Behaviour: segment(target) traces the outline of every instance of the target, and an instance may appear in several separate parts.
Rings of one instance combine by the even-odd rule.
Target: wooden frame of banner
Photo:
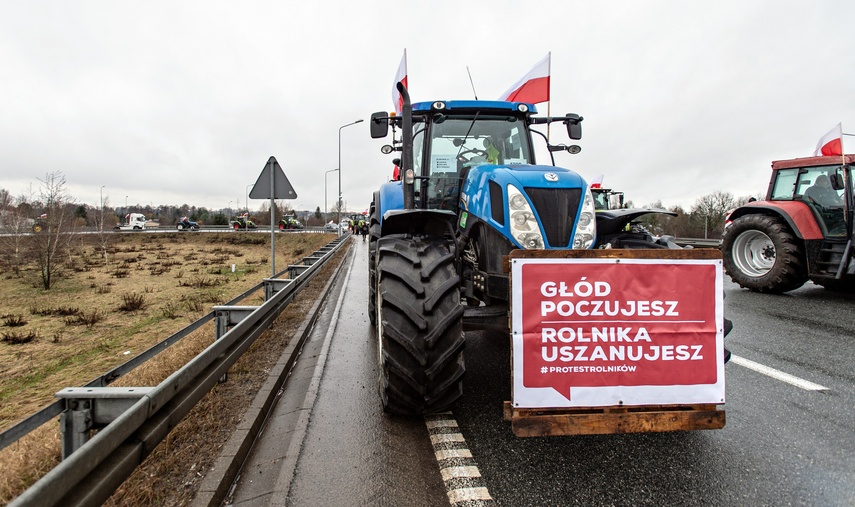
[[[504,418],[510,421],[514,434],[519,437],[531,437],[683,431],[724,428],[726,421],[725,411],[721,405],[705,404],[624,406],[557,408],[515,408],[510,400],[504,403]],[[510,258],[566,258],[589,259],[616,258],[651,259],[722,259],[721,251],[715,249],[602,249],[598,250],[513,250],[504,260],[504,271],[510,273]],[[509,326],[514,312],[509,310]],[[513,282],[509,276],[509,282],[512,292]],[[513,362],[510,370],[513,377]]]

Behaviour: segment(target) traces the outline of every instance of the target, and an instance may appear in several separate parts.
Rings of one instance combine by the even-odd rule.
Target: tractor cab
[[[766,199],[749,203],[734,210],[730,215],[731,224],[725,231],[722,244],[725,268],[735,282],[748,289],[760,292],[785,292],[800,287],[808,280],[831,289],[851,291],[855,289],[855,265],[852,241],[853,207],[852,167],[855,162],[855,155],[800,158],[773,162],[771,179]]]
[[[767,198],[774,201],[801,201],[808,205],[814,214],[825,238],[847,238],[847,230],[844,209],[846,194],[844,181],[851,181],[850,166],[830,165],[799,167],[789,167],[785,165],[774,171],[774,179],[770,188],[770,194]]]
[[[526,132],[526,125],[523,117],[512,115],[499,116],[464,113],[455,116],[442,114],[424,117],[425,121],[414,124],[414,166],[421,169],[423,175],[417,187],[421,207],[431,209],[448,209],[456,212],[458,203],[461,184],[470,169],[483,165],[528,165],[533,163],[533,156]]]
[[[482,166],[517,168],[535,165],[534,151],[531,143],[530,124],[557,121],[565,122],[571,139],[581,139],[581,118],[577,115],[554,118],[532,118],[537,111],[532,104],[492,101],[436,101],[412,104],[412,150],[411,157],[413,174],[414,208],[458,211],[461,188],[471,168]],[[381,138],[387,135],[389,126],[404,128],[400,117],[388,117],[385,112],[372,114],[372,137]],[[386,146],[383,152],[403,151],[402,146]],[[393,135],[393,144],[405,145],[405,140],[396,140]],[[550,152],[568,148],[549,146]]]

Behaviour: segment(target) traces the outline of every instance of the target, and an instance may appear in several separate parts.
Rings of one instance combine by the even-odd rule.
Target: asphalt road
[[[812,285],[782,296],[756,294],[741,290],[727,279],[725,311],[736,327],[725,342],[737,358],[726,366],[727,424],[722,430],[671,433],[519,439],[511,434],[508,422],[503,421],[500,401],[509,398],[509,354],[506,337],[473,332],[468,337],[466,399],[454,412],[491,494],[500,505],[855,505],[855,329],[854,298],[831,293]],[[743,366],[743,358],[820,385],[827,390],[807,390]]]
[[[503,418],[502,403],[510,399],[509,340],[507,333],[467,332],[465,396],[452,415],[472,455],[466,464],[492,498],[486,505],[855,505],[855,314],[853,297],[831,293],[811,284],[784,296],[754,294],[740,289],[725,278],[725,311],[736,327],[725,341],[735,357],[726,367],[727,425],[722,430],[644,434],[535,438],[516,438]],[[367,243],[355,240],[350,276],[343,277],[318,326],[316,351],[328,340],[326,352],[311,352],[305,355],[324,358],[316,374],[320,381],[303,437],[292,471],[272,473],[279,492],[246,499],[242,504],[337,505],[449,505],[448,488],[460,487],[459,481],[442,479],[425,420],[388,417],[380,411],[377,390],[376,339],[366,317]],[[269,466],[263,463],[248,463],[247,470]],[[480,505],[474,500],[460,505]]]

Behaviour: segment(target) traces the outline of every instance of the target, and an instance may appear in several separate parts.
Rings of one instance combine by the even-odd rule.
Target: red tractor
[[[725,230],[722,245],[724,267],[734,282],[745,288],[758,292],[781,293],[801,287],[808,280],[833,290],[851,291],[855,286],[855,263],[853,259],[853,205],[852,165],[855,160],[855,155],[801,158],[773,162],[771,179],[765,200],[751,202],[734,210],[728,218],[729,225]]]

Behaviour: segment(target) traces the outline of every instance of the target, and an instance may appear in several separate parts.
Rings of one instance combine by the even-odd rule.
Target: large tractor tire
[[[370,214],[369,223],[369,290],[368,311],[370,324],[376,327],[376,255],[377,241],[380,237],[380,222],[379,199],[379,192],[374,192],[374,198],[369,209]]]
[[[380,374],[379,383],[382,404],[386,412],[409,416],[436,413],[448,410],[462,395],[462,380],[465,369],[463,353],[465,343],[462,326],[463,308],[460,304],[459,288],[460,280],[455,268],[454,252],[450,242],[427,237],[408,237],[392,236],[377,240],[378,322]]]
[[[722,243],[723,261],[725,269],[733,281],[743,287],[756,292],[781,293],[801,287],[808,279],[805,257],[801,240],[797,238],[782,219],[768,215],[750,214],[736,219],[726,231]]]

